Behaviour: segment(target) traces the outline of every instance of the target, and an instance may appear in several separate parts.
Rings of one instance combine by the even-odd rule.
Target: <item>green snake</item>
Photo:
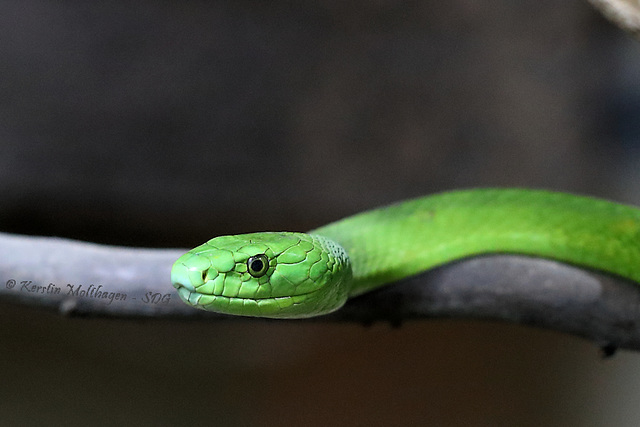
[[[227,314],[276,318],[303,318],[325,314],[340,308],[347,299],[447,263],[467,257],[494,253],[519,254],[547,258],[605,272],[640,282],[640,209],[600,199],[550,191],[518,189],[475,189],[447,192],[410,200],[361,213],[304,233],[290,232],[265,232],[216,237],[186,253],[174,263],[171,274],[172,283],[185,303],[197,308]]]

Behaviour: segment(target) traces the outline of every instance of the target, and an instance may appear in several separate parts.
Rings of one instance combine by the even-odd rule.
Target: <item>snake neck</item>
[[[352,263],[353,278],[349,295],[353,296],[449,262],[477,255],[495,253],[512,253],[543,257],[601,270],[640,282],[640,209],[592,198],[538,190],[510,189],[487,189],[449,192],[411,200],[362,213],[327,225],[310,232],[332,239],[345,249]]]

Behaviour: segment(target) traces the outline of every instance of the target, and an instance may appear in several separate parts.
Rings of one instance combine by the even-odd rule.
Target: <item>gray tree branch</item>
[[[629,281],[547,260],[514,255],[493,255],[473,258],[449,264],[350,300],[343,308],[316,321],[398,322],[420,318],[469,318],[501,320],[556,330],[590,339],[601,346],[640,349],[640,288]],[[54,310],[62,314],[111,317],[166,317],[228,319],[233,317],[200,311],[189,307],[180,301],[169,280],[171,265],[185,250],[143,249],[107,246],[56,238],[20,236],[0,233],[0,301]]]

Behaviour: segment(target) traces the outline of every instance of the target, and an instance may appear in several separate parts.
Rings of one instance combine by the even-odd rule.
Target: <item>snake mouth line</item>
[[[203,297],[219,299],[223,301],[253,301],[257,302],[278,301],[282,301],[293,298],[302,297],[316,292],[315,290],[301,294],[270,297],[253,298],[241,297],[235,296],[237,297],[201,293],[194,289],[192,290],[187,286],[177,283],[173,285],[176,287],[178,293],[183,300],[186,301],[195,306],[203,306],[209,304],[200,304],[199,301]]]

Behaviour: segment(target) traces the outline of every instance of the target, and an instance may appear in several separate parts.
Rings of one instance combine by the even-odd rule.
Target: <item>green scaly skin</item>
[[[640,283],[640,209],[603,200],[547,191],[516,189],[478,189],[451,192],[410,200],[359,214],[313,230],[308,233],[259,233],[215,238],[180,257],[172,268],[172,281],[184,302],[198,308],[229,314],[284,318],[309,317],[327,313],[340,308],[348,298],[452,261],[481,254],[498,253],[522,254],[552,259],[621,276]],[[247,272],[250,256],[266,255],[269,267],[259,278]]]

